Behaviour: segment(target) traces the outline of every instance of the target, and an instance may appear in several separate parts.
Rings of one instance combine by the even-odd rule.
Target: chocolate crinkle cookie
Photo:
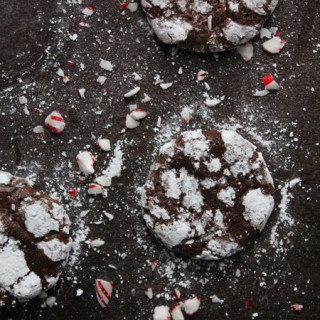
[[[57,201],[46,195],[33,189],[25,179],[14,177],[9,172],[0,171],[0,306],[14,304],[18,301],[25,302],[37,296],[42,292],[55,286],[66,263],[72,244],[69,233],[70,220],[64,209]]]
[[[141,3],[143,8],[147,15],[148,20],[158,38],[163,42],[169,44],[177,44],[182,48],[192,51],[205,53],[208,52],[218,52],[238,46],[247,42],[255,36],[256,36],[263,25],[278,3],[278,0],[142,0]]]
[[[143,215],[147,225],[154,235],[168,248],[183,255],[198,259],[211,260],[217,260],[231,255],[243,249],[246,243],[256,237],[264,227],[274,207],[274,192],[273,181],[261,153],[257,152],[255,146],[234,131],[225,130],[219,131],[214,130],[208,131],[197,130],[184,132],[180,137],[167,143],[161,148],[158,156],[151,168],[148,179],[142,190],[142,197]]]

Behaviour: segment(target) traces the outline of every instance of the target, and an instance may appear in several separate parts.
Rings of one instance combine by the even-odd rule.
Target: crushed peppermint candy
[[[84,22],[80,22],[79,25],[79,26],[87,28],[91,28],[91,27],[88,23]]]
[[[182,312],[181,306],[178,303],[173,305],[171,311],[171,315],[173,320],[184,320],[184,316]]]
[[[83,152],[79,152],[76,158],[77,161],[79,166],[80,171],[87,175],[94,173],[94,169],[93,167],[95,160],[95,159],[91,153],[87,151],[81,151]]]
[[[93,15],[93,12],[92,8],[88,6],[87,8],[86,6],[86,8],[82,10],[82,14],[86,15],[84,16],[89,16]]]
[[[131,115],[127,114],[126,116],[126,120],[125,124],[128,129],[133,129],[139,126],[140,124],[139,122],[134,119]]]
[[[79,91],[78,92],[81,98],[84,99],[85,98],[85,94],[86,90],[87,89],[81,88],[77,90]]]
[[[76,188],[71,189],[73,190],[68,191],[68,192],[72,197],[76,197],[77,193],[77,192]]]
[[[169,320],[171,319],[170,312],[170,308],[166,306],[158,306],[154,309],[153,320]]]
[[[88,188],[88,194],[93,195],[102,194],[104,190],[104,188],[100,185],[96,183],[91,183]]]
[[[180,299],[181,295],[181,293],[179,289],[178,288],[174,288],[171,294],[172,298],[175,299]]]
[[[271,74],[266,75],[268,76],[263,77],[263,81],[265,89],[268,90],[279,90],[280,88],[279,84],[275,81]]]
[[[65,121],[61,115],[59,111],[55,110],[48,115],[45,120],[45,125],[48,129],[50,131],[54,133],[59,134],[64,130],[65,126]]]
[[[249,42],[245,44],[237,47],[237,51],[242,57],[246,62],[250,60],[253,56],[253,46],[251,42]]]
[[[101,59],[100,62],[99,66],[103,69],[110,72],[112,71],[114,66],[113,66],[111,62],[103,59]]]
[[[145,295],[150,299],[154,298],[153,297],[153,292],[151,287],[147,288],[145,291]]]
[[[301,312],[303,307],[303,305],[299,304],[294,304],[290,306],[296,311]]]
[[[40,125],[37,126],[33,128],[33,132],[38,134],[39,133],[44,133],[44,127]]]
[[[101,279],[97,279],[96,278],[95,283],[96,296],[99,303],[103,308],[107,306],[111,298],[113,287],[113,282],[109,282]]]
[[[126,98],[129,98],[135,95],[140,91],[140,87],[135,87],[135,88],[124,94],[125,99]]]
[[[188,299],[183,301],[182,303],[182,307],[187,315],[194,315],[198,310],[200,306],[201,302],[199,297],[193,297],[195,298]]]
[[[111,146],[110,141],[109,139],[98,139],[97,144],[100,149],[104,151],[109,151],[111,150]]]
[[[266,96],[266,95],[270,93],[271,92],[265,89],[266,90],[257,90],[256,88],[255,94],[254,92],[253,96],[260,97]]]
[[[105,82],[107,78],[104,76],[99,76],[96,81],[100,84],[103,85]]]
[[[214,99],[207,98],[205,101],[205,106],[209,107],[213,107],[219,104],[220,102],[221,104],[221,100],[217,98],[212,98]]]
[[[208,73],[207,71],[201,70],[197,73],[197,79],[198,81],[202,81],[207,77]]]
[[[25,96],[21,96],[20,98],[19,96],[19,103],[23,105],[23,104],[27,104],[28,101],[26,97]]]
[[[285,44],[285,41],[280,38],[281,37],[276,36],[269,40],[268,40],[262,44],[264,50],[272,54],[277,54],[281,51]]]
[[[92,248],[99,247],[103,246],[105,243],[105,241],[104,241],[99,238],[97,239],[91,239],[90,241],[90,245]]]
[[[166,90],[172,86],[173,84],[173,82],[168,82],[170,83],[160,83],[160,87],[164,90]]]
[[[137,11],[138,7],[138,3],[132,2],[126,2],[128,3],[124,3],[120,5],[120,9],[127,10],[131,11],[129,12],[133,12]]]
[[[188,107],[184,107],[180,114],[181,114],[182,120],[183,122],[188,123],[191,118],[191,114],[193,113],[193,110]]]
[[[147,112],[141,109],[133,109],[130,114],[131,117],[135,120],[140,120],[146,117],[147,116]]]

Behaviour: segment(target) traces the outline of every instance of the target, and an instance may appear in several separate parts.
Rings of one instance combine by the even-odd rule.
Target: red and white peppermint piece
[[[87,151],[83,151],[78,153],[77,158],[76,157],[79,167],[80,171],[81,171],[86,175],[88,175],[94,173],[94,170],[93,165],[95,161],[95,159],[91,153]]]
[[[135,120],[140,120],[146,117],[147,113],[146,111],[139,109],[134,109],[130,114],[131,117]]]
[[[63,118],[59,112],[55,110],[47,116],[45,120],[45,124],[49,131],[59,134],[64,130],[65,126],[65,122]]]
[[[99,238],[97,239],[91,239],[90,241],[90,245],[92,248],[99,247],[103,246],[105,243],[105,241],[104,241]]]
[[[170,308],[166,306],[158,306],[154,309],[153,320],[169,320],[171,319],[170,312]]]
[[[141,101],[144,103],[151,101],[152,99],[150,96],[145,93],[144,92],[144,97]]]
[[[171,315],[173,320],[184,320],[184,316],[182,312],[181,308],[179,304],[175,304],[175,306],[174,304],[171,310]]]
[[[70,81],[69,77],[65,76],[63,78],[62,76],[62,80],[65,84],[66,83]]]
[[[76,189],[74,188],[71,190],[67,192],[73,197],[75,197],[77,193]]]
[[[291,305],[292,309],[293,307],[295,311],[301,312],[303,307],[304,306],[299,304],[298,304]]]
[[[93,12],[92,8],[88,6],[87,8],[86,6],[86,8],[82,10],[82,14],[87,15],[85,16],[90,16],[94,13]]]
[[[250,60],[253,56],[253,46],[251,42],[246,43],[237,47],[237,51],[242,57],[246,62]]]
[[[271,75],[270,73],[269,75],[268,75],[264,77],[263,76],[263,80],[264,86],[266,90],[278,90],[280,89],[279,85],[274,79]]]
[[[110,72],[113,70],[113,66],[111,62],[103,59],[101,59],[100,62],[99,66],[103,69]]]
[[[113,282],[109,282],[101,279],[96,279],[95,282],[96,295],[99,303],[103,308],[106,307],[110,300],[113,288]]]
[[[131,3],[127,2],[129,3],[124,3],[120,5],[120,9],[127,10],[131,11],[129,12],[133,12],[137,11],[138,7],[138,3],[134,3],[134,2]]]
[[[88,190],[88,194],[92,194],[94,195],[98,194],[102,194],[102,193],[104,190],[104,188],[100,185],[96,183],[92,183],[90,184],[89,185]]]
[[[72,66],[76,63],[70,60],[68,60],[67,63],[69,66]]]
[[[267,41],[262,44],[264,50],[272,54],[276,54],[280,52],[284,46],[286,42],[279,37],[277,36]]]
[[[151,264],[151,268],[153,272],[154,271],[156,267],[156,262],[152,262]]]
[[[197,73],[197,79],[198,81],[202,81],[207,77],[208,73],[207,71],[201,70]]]
[[[40,133],[44,133],[44,129],[43,126],[39,125],[33,128],[33,132],[39,134]]]
[[[126,98],[129,98],[135,95],[140,91],[140,87],[135,87],[135,88],[124,94],[125,99]]]
[[[153,293],[152,288],[147,288],[145,291],[145,295],[150,299],[154,298],[153,297]]]
[[[200,306],[200,298],[198,297],[193,297],[195,298],[185,300],[182,302],[182,306],[187,315],[191,315],[195,314],[198,310]]]
[[[104,151],[110,151],[111,148],[110,141],[109,139],[98,139],[97,144],[99,147],[100,148]]]
[[[182,121],[186,123],[188,123],[191,118],[191,115],[193,111],[189,108],[188,107],[184,107],[182,111],[181,112]]]
[[[174,288],[171,294],[172,298],[175,299],[180,299],[181,293],[179,289],[178,288]]]
[[[58,76],[63,77],[64,77],[64,72],[60,67],[57,72],[56,72]]]
[[[91,27],[88,23],[82,22],[81,23],[80,21],[79,26],[87,28],[90,28]]]
[[[125,124],[128,129],[133,129],[139,126],[140,124],[139,122],[134,119],[128,114],[126,116],[126,120]]]

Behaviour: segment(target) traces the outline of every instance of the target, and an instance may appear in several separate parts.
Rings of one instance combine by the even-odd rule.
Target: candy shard
[[[86,8],[82,10],[82,14],[83,14],[87,16],[91,16],[93,13],[93,11],[91,7],[86,7]]]
[[[280,88],[279,84],[275,81],[271,74],[268,75],[264,77],[263,78],[263,82],[266,90],[279,90]]]
[[[165,90],[172,86],[174,84],[171,82],[167,83],[160,83],[160,87],[164,90]]]
[[[141,124],[133,118],[128,114],[127,113],[126,119],[126,123],[125,123],[127,128],[129,129],[133,129],[139,126]]]
[[[216,98],[210,99],[211,98],[207,98],[205,101],[205,106],[212,107],[213,107],[219,104],[220,102],[221,104],[221,100]]]
[[[277,36],[267,41],[262,44],[264,50],[268,52],[273,54],[277,54],[281,51],[285,44],[285,41],[280,39],[281,38]]]
[[[140,87],[136,87],[123,95],[125,96],[123,97],[127,98],[131,97],[135,95],[140,91]]]
[[[111,72],[113,70],[113,66],[110,61],[106,61],[108,60],[101,59],[99,66],[103,69]]]
[[[147,113],[146,111],[139,109],[134,109],[130,114],[131,117],[135,120],[140,120],[146,117]]]
[[[150,299],[154,298],[153,297],[153,293],[152,288],[147,288],[145,291],[145,295]]]
[[[246,43],[237,47],[237,51],[242,57],[246,62],[250,60],[253,56],[253,46],[251,42]]]
[[[179,289],[178,288],[174,288],[171,295],[173,299],[180,299],[181,294]]]
[[[271,92],[265,89],[266,90],[260,90],[260,91],[256,89],[255,94],[254,92],[253,96],[260,97],[265,96]]]
[[[106,307],[110,300],[113,288],[113,283],[100,279],[96,279],[95,282],[96,295],[99,303],[103,308]]]
[[[138,7],[138,3],[131,2],[133,3],[122,3],[124,4],[120,5],[120,9],[125,9],[131,11],[129,12],[133,12],[137,11]]]
[[[88,188],[88,194],[103,194],[101,193],[105,190],[104,189],[100,184],[95,183],[91,183]]]
[[[79,167],[80,171],[81,171],[86,175],[88,175],[94,173],[94,170],[93,165],[95,161],[94,157],[93,156],[90,152],[86,151],[81,151],[83,152],[79,152],[77,156],[77,160]]]
[[[158,306],[154,309],[153,320],[169,320],[171,319],[170,312],[170,308],[166,306]]]
[[[182,111],[181,112],[182,121],[188,123],[191,118],[191,115],[193,111],[189,108],[188,107],[184,107]]]
[[[82,99],[86,98],[85,97],[85,95],[86,89],[82,88],[80,89],[78,89],[79,94]]]
[[[197,79],[198,81],[202,81],[207,77],[208,73],[207,71],[201,70],[197,73]]]
[[[102,85],[104,84],[107,78],[103,76],[99,76],[96,81]]]
[[[175,304],[175,306],[174,304],[171,310],[171,315],[173,320],[184,320],[184,318],[181,308],[179,304]]]
[[[63,118],[59,112],[55,110],[47,116],[45,120],[45,124],[49,131],[59,134],[64,130],[65,126],[65,122]]]
[[[92,248],[96,247],[100,247],[104,245],[105,243],[105,241],[104,241],[99,238],[94,240],[92,238],[90,241],[90,245]]]
[[[195,297],[191,299],[188,299],[182,302],[182,306],[187,315],[191,315],[195,314],[198,310],[200,306],[200,299],[199,297]]]
[[[98,139],[97,143],[100,148],[104,151],[110,151],[111,148],[110,141],[109,139]]]

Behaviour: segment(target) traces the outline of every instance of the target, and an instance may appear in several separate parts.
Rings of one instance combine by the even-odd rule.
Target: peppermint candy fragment
[[[68,60],[67,63],[69,66],[72,66],[76,63],[70,60]]]
[[[213,107],[219,104],[220,102],[221,104],[221,100],[216,98],[210,99],[211,98],[207,98],[205,101],[205,106],[212,107]]]
[[[40,133],[44,133],[44,129],[43,126],[37,125],[39,126],[37,126],[33,128],[33,132],[39,134]]]
[[[103,69],[110,72],[113,70],[113,66],[111,62],[103,59],[101,59],[99,66]]]
[[[64,77],[64,72],[60,67],[57,72],[56,72],[58,76],[63,77]]]
[[[180,299],[181,293],[179,289],[178,288],[174,288],[171,294],[172,298],[175,299]]]
[[[82,14],[86,15],[84,16],[89,16],[93,15],[93,12],[92,8],[88,6],[87,8],[86,6],[86,8],[82,10]]]
[[[91,27],[88,23],[82,22],[81,23],[80,21],[79,26],[87,28],[90,28]]]
[[[81,171],[86,175],[88,175],[94,173],[94,170],[93,165],[95,161],[95,159],[91,153],[87,151],[81,151],[83,152],[79,152],[76,159],[78,163],[80,171]]]
[[[144,103],[148,102],[152,100],[152,98],[145,93],[144,92],[144,97],[141,101]]]
[[[71,190],[67,192],[73,197],[76,197],[77,193],[76,189],[74,188]]]
[[[253,46],[251,42],[246,43],[237,47],[237,51],[242,57],[246,62],[250,60],[253,56]]]
[[[171,310],[171,315],[173,320],[184,320],[184,316],[182,312],[181,308],[179,304],[175,304],[175,306],[174,304]]]
[[[86,98],[85,97],[85,95],[86,89],[82,88],[80,89],[78,89],[79,94],[82,99]]]
[[[141,124],[133,118],[128,114],[126,116],[126,120],[125,124],[128,129],[133,129],[139,126]]]
[[[99,238],[94,240],[92,238],[90,241],[90,245],[92,248],[99,247],[103,246],[105,243],[105,241],[104,241]]]
[[[133,3],[124,3],[120,5],[120,9],[126,10],[130,10],[128,11],[133,12],[137,11],[138,7],[138,3],[137,3],[131,2]]]
[[[147,113],[146,111],[139,109],[134,109],[130,114],[131,117],[135,120],[140,120],[146,117]]]
[[[54,133],[59,134],[64,130],[65,126],[65,122],[59,111],[55,110],[47,116],[45,120],[45,124],[49,131],[53,132]]]
[[[109,139],[98,139],[97,144],[99,147],[100,148],[104,151],[110,151],[111,148],[110,141]]]
[[[260,90],[260,91],[256,89],[255,94],[254,92],[253,96],[260,97],[266,96],[266,95],[270,93],[270,91],[266,90]]]
[[[165,306],[158,306],[154,309],[153,320],[171,320],[170,311],[169,307]]]
[[[171,82],[169,83],[160,83],[160,87],[164,90],[165,90],[172,86],[174,84]]]
[[[150,299],[154,298],[153,297],[153,293],[152,288],[147,288],[145,291],[145,295]]]
[[[88,194],[94,195],[98,194],[102,194],[104,190],[104,189],[100,184],[94,183],[90,183],[92,184],[89,184],[88,190]]]
[[[277,54],[281,51],[285,44],[285,43],[286,42],[279,37],[277,36],[267,41],[262,44],[264,50],[272,54]]]
[[[298,304],[291,305],[292,309],[293,307],[295,311],[301,312],[303,307],[304,306],[299,304]]]
[[[19,96],[19,103],[23,105],[23,104],[27,104],[28,101],[26,97],[25,96],[21,96],[20,98]]]
[[[135,95],[140,91],[140,87],[135,87],[135,88],[131,90],[125,94],[124,95],[125,98],[129,98]]]
[[[271,75],[271,74],[266,75],[268,76],[263,77],[263,81],[265,89],[268,90],[278,90],[280,89],[279,85],[274,79]]]
[[[101,279],[96,279],[95,281],[95,285],[96,295],[99,303],[103,308],[107,306],[110,300],[112,294],[113,286],[113,282],[109,282]]]
[[[195,297],[191,299],[188,299],[182,302],[182,306],[187,315],[194,315],[198,310],[200,306],[200,299],[199,297]]]
[[[188,107],[184,107],[181,113],[182,120],[183,122],[188,123],[191,118],[191,115],[193,111],[189,108]]]
[[[103,76],[99,76],[96,81],[102,85],[104,84],[107,78]]]
[[[207,77],[208,73],[207,71],[201,70],[197,73],[197,79],[198,81],[202,81]]]

